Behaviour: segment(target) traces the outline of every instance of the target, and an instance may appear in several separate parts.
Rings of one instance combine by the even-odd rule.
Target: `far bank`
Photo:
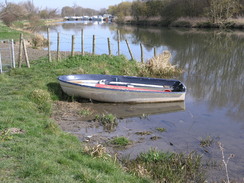
[[[169,19],[165,19],[160,17],[148,17],[150,18],[144,17],[140,17],[137,19],[131,16],[127,16],[123,18],[118,18],[116,19],[116,23],[126,25],[136,25],[145,26],[166,27],[175,27],[196,28],[215,28],[236,29],[244,29],[244,17],[242,17],[232,18],[224,22],[220,23],[211,23],[208,18],[202,17],[181,17],[177,19],[173,20]]]

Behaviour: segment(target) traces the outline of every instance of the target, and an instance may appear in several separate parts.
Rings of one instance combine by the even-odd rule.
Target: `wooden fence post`
[[[117,37],[118,51],[118,55],[120,55],[120,31],[118,29],[117,33]]]
[[[60,34],[58,31],[57,36],[57,61],[61,60],[60,59]]]
[[[22,53],[23,55],[22,51],[22,47],[23,43],[22,45],[23,38],[23,34],[21,32],[20,36],[19,45],[19,50],[18,63],[18,67],[21,68],[22,60]]]
[[[156,57],[157,56],[156,49],[154,46],[154,57]]]
[[[47,28],[47,32],[48,46],[48,61],[51,62],[52,62],[51,56],[50,43],[50,39],[49,28]]]
[[[14,43],[13,38],[11,41],[11,57],[12,63],[12,67],[15,68],[15,56]]]
[[[95,35],[93,35],[93,39],[92,50],[92,54],[95,55]]]
[[[144,53],[143,46],[140,42],[141,54],[141,62],[144,63]]]
[[[111,55],[111,51],[110,38],[107,38],[108,44],[108,51],[109,55]]]
[[[74,52],[75,42],[75,37],[76,36],[72,35],[72,41],[71,54],[72,58],[74,56]]]
[[[26,46],[25,41],[23,38],[23,45],[25,57],[26,63],[28,68],[30,68],[29,60]]]
[[[127,39],[125,41],[127,45],[131,58],[131,60],[134,60],[133,54],[132,53],[128,42]]]
[[[81,29],[81,52],[84,57],[84,31],[85,30]]]

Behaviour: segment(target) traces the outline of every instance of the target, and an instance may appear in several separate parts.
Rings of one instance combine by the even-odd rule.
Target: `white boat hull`
[[[97,88],[97,87],[73,84],[73,83],[59,81],[62,89],[67,95],[91,99],[97,101],[107,102],[111,102],[122,103],[120,102],[129,103],[142,103],[163,102],[167,102],[184,101],[185,99],[185,92],[153,92],[137,91],[119,90],[103,88]]]

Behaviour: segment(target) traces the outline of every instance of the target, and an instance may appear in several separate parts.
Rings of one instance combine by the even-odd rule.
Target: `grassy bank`
[[[6,39],[10,40],[8,39],[18,40],[20,36],[20,33],[23,33],[17,30],[13,29],[10,28],[5,25],[0,21],[0,40],[4,40]]]
[[[21,32],[23,34],[24,38],[24,39],[28,41],[28,46],[30,46],[34,48],[41,47],[47,45],[47,41],[43,36],[36,33],[33,33],[32,31],[25,28],[25,24],[29,25],[27,21],[27,24],[25,21],[19,22],[15,22],[15,24],[10,27],[9,27],[5,25],[0,21],[0,40],[9,40],[13,39],[15,43],[18,42],[19,42]],[[43,24],[44,26],[44,23]]]
[[[181,161],[188,158],[181,155],[179,166],[174,166],[176,159],[172,157],[172,162],[168,161],[167,168],[172,163],[173,167],[163,171],[172,172],[161,176],[135,173],[135,171],[141,171],[141,169],[137,169],[135,163],[126,163],[128,172],[122,166],[122,165],[105,155],[97,157],[91,156],[85,149],[80,141],[75,137],[68,133],[63,132],[57,125],[52,118],[52,106],[53,102],[59,100],[72,101],[73,99],[62,93],[60,86],[57,81],[58,75],[85,73],[124,75],[141,75],[141,69],[136,62],[126,60],[123,56],[117,57],[113,57],[105,55],[99,56],[78,56],[64,60],[60,62],[54,62],[50,63],[45,59],[32,62],[30,70],[24,66],[20,69],[14,69],[6,73],[0,75],[0,156],[1,160],[0,169],[0,182],[103,182],[149,182],[158,181],[157,177],[167,180],[176,180],[167,178],[168,175],[175,178],[179,173],[183,172],[190,173],[183,168],[191,165],[191,175],[199,175],[201,167],[199,161],[185,162],[181,163]],[[143,168],[146,172],[150,171],[151,166],[147,163],[147,167]],[[188,176],[183,181],[194,180]],[[142,169],[143,165],[140,159],[140,166]],[[149,160],[154,164],[156,162]],[[144,161],[148,162],[148,158]],[[181,177],[185,177],[183,173]]]
[[[133,63],[129,64],[120,57],[113,58],[104,56],[92,57],[86,56],[81,59],[75,58],[69,59],[61,63],[48,63],[44,60],[40,60],[32,63],[30,68],[14,69],[7,73],[0,75],[0,117],[0,155],[1,159],[0,170],[0,182],[122,182],[149,182],[145,180],[127,173],[116,163],[109,158],[94,158],[84,152],[82,145],[77,138],[67,133],[62,132],[56,124],[51,118],[53,100],[66,100],[61,91],[60,87],[56,80],[57,76],[62,74],[79,73],[103,73],[112,70],[111,74],[125,74],[125,70],[134,70],[128,67],[134,67]],[[107,65],[104,61],[108,61]]]

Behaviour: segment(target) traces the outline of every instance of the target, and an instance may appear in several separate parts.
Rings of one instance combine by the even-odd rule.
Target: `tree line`
[[[138,21],[153,17],[158,17],[163,20],[170,23],[176,20],[181,17],[207,17],[211,23],[216,24],[226,23],[229,18],[233,18],[244,15],[244,0],[135,0],[131,2],[126,1],[113,6],[109,6],[108,9],[95,10],[87,8],[83,8],[79,6],[74,4],[72,7],[68,6],[63,7],[60,12],[57,8],[55,9],[51,9],[47,8],[43,9],[37,8],[33,3],[33,1],[28,1],[17,3],[9,3],[5,0],[6,2],[0,3],[0,18],[6,25],[10,26],[13,22],[21,20],[29,20],[30,24],[36,25],[40,23],[39,20],[42,19],[48,19],[57,17],[72,16],[81,16],[85,15],[89,16],[96,15],[101,15],[105,13],[109,13],[117,17],[119,21],[123,21],[126,16],[131,16],[134,20]]]
[[[126,16],[133,16],[135,20],[140,21],[138,20],[153,17],[160,17],[167,20],[171,22],[181,17],[205,17],[209,18],[210,22],[215,23],[222,23],[231,18],[244,15],[244,0],[136,0],[132,2],[123,2],[119,4],[108,8],[108,12],[116,16],[122,20]]]
[[[24,20],[28,20],[30,24],[34,24],[30,26],[33,26],[39,24],[41,19],[51,19],[59,17],[60,18],[66,16],[77,16],[88,15],[86,16],[98,15],[106,13],[106,9],[102,9],[99,11],[87,8],[83,8],[74,4],[72,7],[66,6],[61,9],[61,11],[60,12],[58,8],[53,9],[49,8],[41,9],[37,7],[33,4],[33,1],[28,1],[17,3],[11,3],[6,0],[4,1],[6,2],[0,3],[0,20],[2,20],[4,24],[8,25],[6,26],[11,26],[13,22],[18,21]]]
[[[58,16],[58,9],[50,9],[46,8],[44,9],[40,9],[34,6],[34,4],[30,1],[22,2],[15,4],[17,3],[8,3],[7,0],[5,0],[5,2],[4,3],[0,3],[0,18],[3,22],[5,24],[9,26],[14,22],[16,21],[25,20],[29,20],[31,24],[32,22],[33,24],[37,23],[40,18],[43,19],[53,18]]]

